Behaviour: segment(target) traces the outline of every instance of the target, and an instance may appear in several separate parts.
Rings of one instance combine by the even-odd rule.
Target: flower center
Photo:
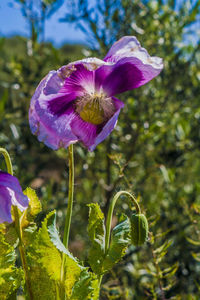
[[[91,95],[87,94],[79,98],[76,102],[76,112],[80,115],[81,119],[87,122],[91,123],[95,125],[99,125],[104,122],[108,120],[114,113],[116,111],[115,107],[111,98],[106,98],[106,96],[102,94],[98,95],[97,94]]]

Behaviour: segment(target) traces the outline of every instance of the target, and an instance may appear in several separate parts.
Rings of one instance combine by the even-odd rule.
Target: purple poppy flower
[[[142,86],[159,74],[163,67],[162,59],[157,57],[151,57],[144,48],[142,48],[136,38],[132,36],[125,36],[113,45],[103,60],[95,58],[88,58],[74,62],[62,67],[57,71],[50,71],[48,75],[41,81],[32,98],[30,107],[29,116],[30,125],[32,133],[38,136],[39,141],[43,142],[52,149],[56,150],[62,147],[66,148],[71,144],[80,141],[91,151],[111,133],[115,126],[121,109],[125,105],[121,101],[114,97],[115,95]]]
[[[11,206],[13,205],[18,207],[21,211],[25,210],[28,206],[29,202],[28,197],[23,194],[22,189],[17,178],[7,173],[0,171],[0,223],[7,222],[11,223],[12,222],[13,222],[11,215]]]

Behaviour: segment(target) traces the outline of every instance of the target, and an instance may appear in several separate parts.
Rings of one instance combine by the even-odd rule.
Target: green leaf
[[[12,223],[1,223],[0,226],[0,234],[3,234],[5,239],[5,242],[14,247],[15,247],[16,243],[17,245],[18,240],[18,236],[16,231],[14,222]]]
[[[33,239],[34,239],[30,245],[27,249],[27,254],[29,269],[29,275],[31,284],[31,288],[34,298],[40,300],[56,299],[56,294],[58,289],[58,285],[60,280],[61,256],[60,252],[56,248],[51,241],[48,233],[47,224],[48,220],[55,212],[51,212],[45,219],[42,224],[42,226],[38,232],[32,232]],[[30,233],[30,240],[31,238],[31,231]]]
[[[92,245],[89,251],[89,263],[93,271],[98,275],[102,274],[103,272],[102,265],[103,267],[103,262],[105,255],[105,232],[104,219],[104,215],[101,210],[98,204],[90,204],[89,207],[89,217],[88,232]]]
[[[167,253],[168,252],[168,248],[171,246],[172,242],[170,239],[169,241],[167,240],[166,242],[152,252],[154,252],[155,255],[156,253],[156,263],[159,264],[163,259]]]
[[[79,279],[81,273],[84,268],[78,264],[78,262],[72,255],[65,247],[62,243],[58,234],[58,232],[56,228],[56,215],[54,211],[53,213],[49,214],[49,216],[47,220],[47,229],[49,236],[50,239],[52,243],[56,248],[59,252],[60,254],[63,253],[65,254],[65,270],[64,268],[65,274],[65,291],[68,298],[71,299],[72,289],[74,285]],[[60,263],[60,268],[58,272],[59,279],[60,279],[61,261]],[[60,259],[62,259],[62,256],[60,256]]]
[[[186,237],[187,241],[191,244],[196,246],[200,246],[200,241],[196,241],[191,239],[188,237]]]
[[[125,216],[125,219],[114,228],[111,235],[111,241],[109,249],[103,263],[103,270],[104,272],[108,271],[123,257],[128,246],[130,242],[130,222],[127,216]]]
[[[22,228],[27,227],[30,223],[34,221],[34,220],[37,215],[41,210],[42,209],[41,204],[37,196],[35,191],[32,189],[28,187],[24,192],[24,193],[29,199],[29,205],[27,209],[25,211],[22,216],[21,223]]]
[[[162,271],[162,277],[166,278],[171,277],[175,274],[177,270],[179,265],[178,266],[178,262],[176,263],[171,266],[167,268]]]
[[[171,246],[172,242],[173,241],[167,241],[158,248],[154,250],[154,253],[157,254],[163,254],[161,253],[166,252],[167,249]]]
[[[112,269],[113,266],[123,257],[128,246],[130,242],[130,222],[127,216],[124,216],[120,223],[113,229],[111,236],[111,240],[109,249],[107,254],[105,254],[105,233],[104,220],[104,216],[98,204],[90,204],[89,219],[88,231],[90,239],[92,243],[92,246],[89,252],[89,262],[92,269],[98,276]]]
[[[71,299],[75,300],[82,299],[94,299],[94,300],[98,299],[98,281],[96,275],[88,272],[87,269],[79,265],[78,261],[72,255],[65,247],[61,241],[58,232],[56,228],[56,213],[50,215],[47,221],[47,227],[50,238],[55,247],[61,252],[65,254],[65,289],[67,297],[71,300]]]
[[[98,281],[96,275],[85,270],[83,270],[80,275],[80,277],[78,281],[75,284],[73,288],[73,290],[71,300],[83,300],[81,299],[88,300],[98,300],[99,298],[99,292]]]
[[[82,276],[83,270],[87,275],[87,268],[82,267],[69,251],[65,248],[60,239],[56,226],[56,216],[55,211],[49,213],[43,222],[41,227],[37,233],[33,231],[34,241],[27,250],[28,256],[29,273],[31,278],[31,288],[34,295],[34,299],[40,300],[45,300],[49,299],[53,300],[59,298],[59,293],[63,288],[66,294],[67,300],[77,299],[72,294],[77,290],[79,285],[84,281]],[[85,296],[88,292],[88,298],[83,299],[93,299],[89,297],[95,292],[96,287],[94,285],[95,280],[94,276],[90,276],[85,280],[85,286],[84,290]],[[61,273],[63,254],[64,256],[64,266],[65,280],[64,285],[61,279]],[[75,286],[77,286],[76,290],[74,292]]]
[[[0,298],[1,300],[5,300],[13,294],[16,289],[20,286],[22,278],[22,270],[15,267],[15,262],[16,258],[14,248],[5,241],[5,238],[1,232],[0,234]]]
[[[73,260],[77,263],[77,261],[73,256],[65,247],[60,239],[56,226],[56,214],[54,210],[54,213],[49,214],[49,216],[47,220],[47,228],[49,235],[50,238],[55,247],[61,252],[65,253],[66,254]]]
[[[194,259],[198,262],[200,262],[200,253],[195,253],[193,252],[191,253]]]

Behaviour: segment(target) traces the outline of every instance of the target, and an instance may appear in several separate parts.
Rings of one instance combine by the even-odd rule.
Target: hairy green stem
[[[138,203],[133,195],[126,191],[119,191],[113,198],[111,202],[110,203],[107,217],[106,226],[105,246],[105,255],[106,255],[109,249],[110,243],[111,225],[114,208],[117,201],[121,195],[126,195],[131,201],[135,207],[137,212],[138,213],[140,214],[141,212],[140,207]],[[99,288],[100,289],[101,284],[103,276],[104,275],[100,275],[98,280]]]
[[[68,248],[69,236],[71,222],[72,212],[73,202],[74,184],[74,165],[73,148],[73,144],[72,144],[68,147],[69,161],[69,177],[68,198],[68,202],[66,218],[64,232],[63,244],[64,244],[66,248]]]
[[[121,195],[125,195],[129,197],[129,198],[133,203],[134,207],[135,206],[137,213],[141,213],[140,207],[138,203],[133,195],[126,191],[121,191],[117,193],[112,200],[109,207],[107,219],[106,224],[106,229],[105,246],[105,252],[106,254],[109,248],[110,240],[111,227],[112,217],[115,205],[118,199]]]
[[[13,206],[14,218],[15,223],[15,227],[19,240],[19,249],[21,260],[22,266],[24,271],[27,290],[29,297],[30,300],[33,300],[33,294],[31,289],[31,285],[28,274],[28,267],[25,254],[25,249],[23,243],[22,236],[22,232],[20,224],[20,219],[18,210],[17,206]],[[0,152],[4,157],[6,164],[8,173],[13,176],[13,172],[12,163],[10,157],[8,153],[4,148],[0,148]]]
[[[5,150],[7,149],[1,148],[0,147],[0,152],[4,157],[6,163],[7,171],[9,174],[13,175],[13,170],[11,160],[9,155],[7,151]]]
[[[69,237],[70,228],[71,222],[72,212],[73,204],[74,184],[74,163],[73,148],[73,144],[71,144],[68,148],[68,152],[69,170],[69,177],[68,196],[68,200],[67,211],[66,215],[64,232],[63,241],[64,246],[68,249]],[[64,269],[65,261],[65,257],[64,253],[62,257],[61,276],[61,281],[62,285],[61,290],[61,299],[65,299],[64,292],[64,286],[65,278]]]

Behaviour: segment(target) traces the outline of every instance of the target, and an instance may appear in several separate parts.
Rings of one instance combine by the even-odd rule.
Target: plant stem
[[[114,197],[110,203],[107,217],[106,226],[105,246],[105,255],[106,255],[109,249],[110,243],[110,239],[111,227],[112,217],[115,205],[118,199],[121,195],[126,195],[131,201],[135,207],[138,214],[142,213],[141,212],[140,207],[138,203],[133,195],[126,191],[119,191]],[[100,275],[98,281],[99,287],[99,291],[100,289],[101,284],[103,276],[103,275]]]
[[[1,148],[0,147],[0,152],[4,157],[6,163],[7,171],[9,174],[13,175],[13,170],[11,160],[9,155],[7,151],[5,150],[7,149]]]
[[[23,270],[24,268],[25,279],[27,287],[27,290],[29,295],[29,299],[32,300],[33,298],[32,289],[31,291],[31,286],[28,274],[28,267],[25,254],[25,251],[22,239],[22,233],[20,223],[20,219],[18,210],[17,206],[13,206],[14,218],[16,231],[18,235],[19,241],[19,250],[22,264]],[[5,148],[0,148],[0,152],[4,157],[6,164],[8,173],[13,176],[13,172],[12,163],[10,157],[8,153]]]
[[[72,144],[68,147],[69,161],[69,179],[68,202],[66,218],[65,223],[64,234],[63,243],[68,250],[69,234],[71,222],[72,212],[73,202],[74,184],[74,167],[73,148],[73,144]]]
[[[98,279],[99,293],[100,291],[101,284],[103,277],[103,275],[100,275]]]
[[[126,191],[119,191],[114,197],[110,203],[106,224],[106,229],[105,246],[105,252],[106,254],[109,248],[110,240],[111,225],[113,212],[116,203],[118,199],[121,195],[127,195],[132,202],[136,209],[137,213],[141,213],[140,207],[138,203],[133,195]]]
[[[68,152],[69,170],[69,177],[68,196],[68,201],[66,218],[65,223],[64,233],[63,242],[64,245],[68,250],[69,236],[71,221],[73,204],[74,182],[74,165],[73,148],[73,144],[71,144],[68,148]],[[65,299],[65,288],[64,290],[65,276],[64,272],[65,264],[65,255],[63,252],[62,256],[61,275],[61,295],[60,295],[62,300]]]
[[[13,206],[15,222],[15,226],[19,239],[19,249],[22,265],[22,266],[24,270],[26,286],[27,286],[27,290],[29,297],[30,300],[34,299],[31,287],[31,283],[29,279],[28,272],[28,265],[26,260],[24,244],[23,243],[22,236],[22,232],[20,224],[20,219],[17,206]]]

